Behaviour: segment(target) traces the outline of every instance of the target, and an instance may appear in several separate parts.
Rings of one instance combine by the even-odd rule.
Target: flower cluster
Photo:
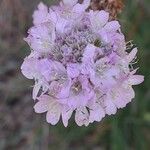
[[[35,84],[33,90],[33,99],[38,101],[37,102],[34,107],[36,113],[42,113],[47,112],[46,117],[47,122],[53,125],[57,124],[61,116],[65,128],[68,124],[68,121],[74,112],[75,116],[75,122],[80,126],[84,125],[87,126],[95,121],[100,121],[106,115],[116,114],[117,109],[125,107],[135,96],[132,86],[139,84],[144,81],[144,77],[140,75],[135,75],[137,69],[133,69],[137,52],[137,48],[128,43],[125,42],[125,38],[120,29],[120,24],[116,21],[109,21],[109,14],[105,11],[99,11],[87,10],[91,0],[84,0],[82,4],[78,3],[78,0],[64,0],[57,6],[53,6],[49,8],[42,3],[39,4],[38,8],[33,15],[33,20],[34,26],[28,31],[29,35],[25,40],[31,47],[31,54],[25,58],[21,68],[23,74],[29,79],[35,79]],[[131,50],[131,53],[127,52],[127,48]]]

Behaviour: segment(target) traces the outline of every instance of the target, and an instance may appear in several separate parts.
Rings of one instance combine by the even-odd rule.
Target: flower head
[[[33,15],[33,20],[34,26],[28,31],[29,35],[25,39],[31,48],[31,54],[27,57],[25,59],[21,68],[23,74],[29,79],[35,79],[35,85],[33,89],[33,99],[38,100],[34,107],[36,113],[42,113],[47,112],[46,118],[48,123],[53,125],[57,124],[61,116],[64,126],[67,126],[72,113],[75,112],[75,121],[80,126],[84,125],[86,126],[95,121],[101,121],[101,119],[107,115],[115,114],[119,108],[125,107],[135,96],[132,86],[139,84],[144,81],[144,77],[140,75],[135,75],[137,69],[133,69],[133,63],[135,60],[137,52],[137,48],[133,48],[132,46],[126,46],[125,38],[120,28],[121,27],[118,21],[109,21],[109,13],[103,10],[99,11],[88,10],[90,0],[84,0],[82,4],[78,3],[77,0],[63,0],[59,6],[53,6],[49,8],[42,3],[39,4],[38,8]],[[125,50],[130,49],[130,54]]]

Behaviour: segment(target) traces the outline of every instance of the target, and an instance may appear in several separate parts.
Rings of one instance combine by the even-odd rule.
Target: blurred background
[[[92,124],[87,127],[77,127],[73,120],[71,122],[68,128],[64,128],[61,122],[56,126],[52,126],[46,123],[45,118],[45,114],[41,115],[35,114],[33,108],[34,103],[31,96],[33,82],[28,80],[24,77],[22,75],[20,71],[20,65],[22,64],[24,57],[30,53],[28,45],[22,40],[27,34],[27,29],[32,26],[32,14],[40,0],[0,0],[0,150],[150,150],[150,8],[150,0],[124,0],[125,5],[122,14],[118,17],[122,25],[122,29],[126,36],[127,41],[132,40],[136,43],[139,49],[138,57],[139,73],[145,75],[145,82],[135,88],[136,92],[136,96],[132,103],[128,104],[126,108],[119,110],[115,116],[108,116],[101,122]],[[58,2],[54,0],[44,0],[45,3],[50,5]]]

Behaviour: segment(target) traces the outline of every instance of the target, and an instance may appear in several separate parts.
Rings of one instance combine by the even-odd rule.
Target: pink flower
[[[46,24],[39,25],[31,28],[28,33],[29,33],[29,36],[24,40],[30,45],[32,50],[37,51],[42,53],[46,53],[50,51],[53,45],[55,38],[55,34],[54,29],[52,25],[53,24],[48,23],[44,23]]]
[[[105,10],[99,11],[88,10],[90,4],[90,0],[84,0],[81,5],[77,0],[64,0],[57,6],[53,6],[49,8],[41,2],[38,7],[38,8],[33,15],[33,22],[34,26],[28,31],[28,37],[24,39],[29,45],[31,49],[31,54],[27,57],[25,59],[21,67],[21,70],[24,76],[35,81],[35,85],[33,87],[33,99],[37,101],[34,107],[36,113],[47,113],[46,118],[47,122],[53,125],[57,124],[62,117],[63,126],[68,127],[68,122],[72,115],[72,113],[75,113],[75,121],[78,126],[86,125],[87,126],[95,121],[99,122],[107,115],[111,115],[116,113],[118,109],[125,107],[136,96],[132,86],[140,84],[144,81],[144,77],[141,75],[136,75],[137,68],[135,70],[133,65],[135,62],[137,52],[137,48],[132,48],[130,45],[126,46],[125,37],[121,31],[121,26],[117,20],[109,21],[109,13],[104,11]],[[129,54],[126,49],[132,49]]]
[[[58,101],[57,103],[57,99],[54,99],[54,98],[47,95],[43,95],[37,99],[40,101],[37,103],[36,104],[34,107],[36,113],[42,113],[47,112],[46,118],[47,122],[53,124],[51,125],[56,125],[58,122],[60,118],[61,115],[62,117],[62,119],[65,127],[66,126],[68,125],[68,121],[70,118],[73,111],[72,109],[66,106],[61,104]]]
[[[97,61],[94,65],[93,70],[90,76],[90,78],[93,84],[97,87],[101,86],[102,89],[108,89],[113,87],[117,82],[117,75],[119,74],[119,70],[114,64],[113,66],[110,62],[112,61],[108,58],[110,57],[105,57]]]
[[[135,97],[135,93],[132,87],[132,85],[137,85],[144,81],[144,80],[143,76],[137,75],[131,75],[130,77],[121,84],[115,87],[111,90],[108,93],[108,98],[114,103],[117,108],[122,108],[126,106],[130,101],[131,103],[131,100]]]
[[[94,96],[94,93],[90,84],[89,81],[88,81],[86,76],[79,76],[79,77],[74,79],[72,84],[70,88],[70,94],[68,98],[67,99],[67,104],[71,107],[75,109],[81,106],[85,106],[87,105],[89,100]]]

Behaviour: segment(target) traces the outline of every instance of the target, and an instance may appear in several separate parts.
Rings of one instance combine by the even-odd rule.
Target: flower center
[[[82,27],[76,27],[66,34],[62,35],[57,35],[57,37],[55,43],[56,43],[53,50],[52,49],[51,54],[52,58],[56,60],[65,64],[69,62],[74,63],[80,63],[82,62],[82,58],[83,56],[84,50],[88,44],[92,44],[96,46],[96,47],[100,47],[101,45],[101,41],[99,37],[94,33],[93,33],[91,29],[85,25]]]
[[[82,86],[80,82],[78,81],[74,83],[71,89],[72,89],[73,94],[77,95],[81,92],[82,88]]]

